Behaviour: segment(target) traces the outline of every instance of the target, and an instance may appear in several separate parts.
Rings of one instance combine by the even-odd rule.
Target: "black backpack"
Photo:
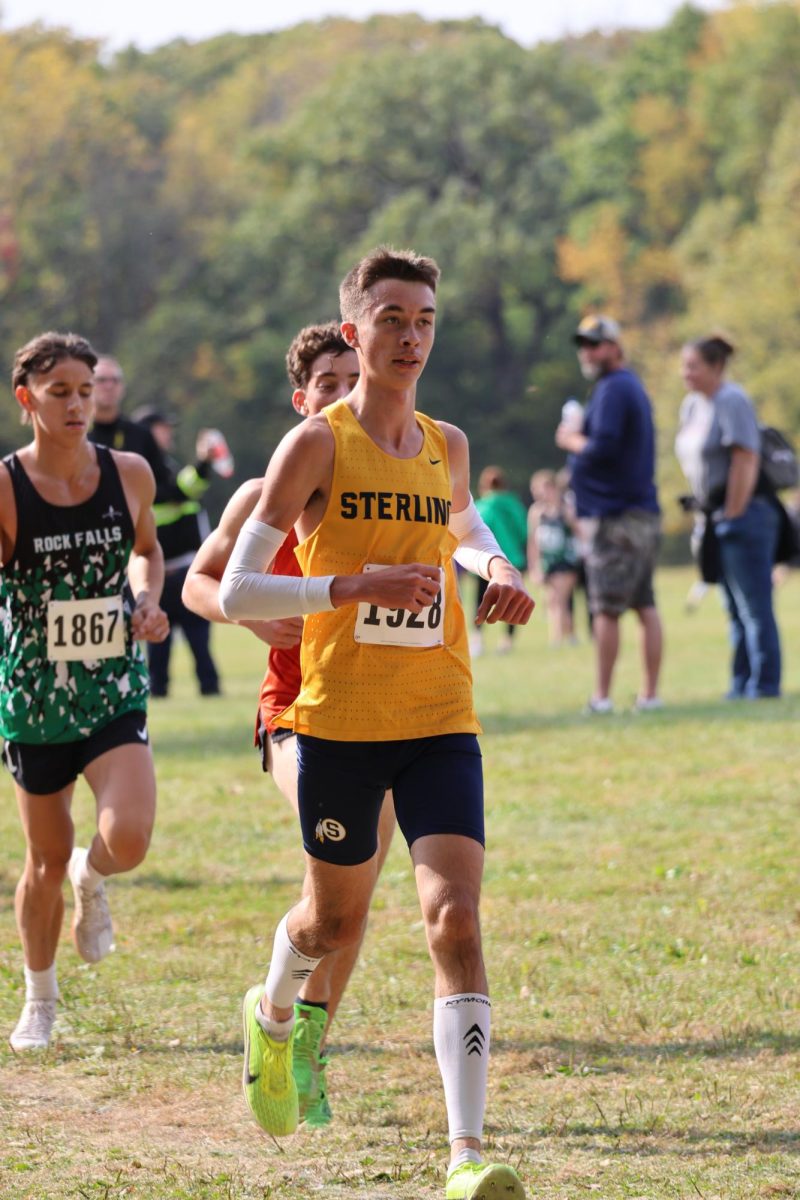
[[[782,432],[774,427],[761,424],[759,428],[761,439],[761,473],[773,491],[796,487],[800,481],[800,466],[796,452],[792,444]]]

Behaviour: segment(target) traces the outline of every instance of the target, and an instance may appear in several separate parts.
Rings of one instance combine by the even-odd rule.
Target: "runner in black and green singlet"
[[[0,732],[4,736],[3,760],[13,776],[27,845],[26,864],[17,889],[16,914],[25,957],[26,1004],[10,1040],[15,1051],[43,1048],[50,1041],[58,994],[54,961],[63,912],[62,886],[67,867],[76,899],[72,935],[81,957],[95,963],[112,948],[113,932],[103,882],[107,876],[134,868],[147,852],[155,811],[155,781],[146,725],[147,671],[137,640],[164,639],[169,625],[157,602],[163,580],[163,565],[152,514],[154,483],[149,466],[137,455],[114,452],[89,444],[95,352],[77,335],[43,334],[17,352],[12,376],[16,399],[33,428],[34,441],[0,463]],[[97,831],[88,851],[74,848],[70,808],[76,777],[83,773],[97,801]]]
[[[102,446],[96,449],[101,484],[84,503],[69,506],[51,504],[35,489],[16,453],[2,460],[11,478],[17,515],[17,535],[14,549],[0,576],[0,734],[8,741],[39,745],[69,743],[85,738],[124,713],[145,711],[148,691],[147,668],[140,648],[130,635],[133,600],[127,580],[127,568],[134,542],[133,524],[112,452]],[[100,600],[87,606],[79,602]]]

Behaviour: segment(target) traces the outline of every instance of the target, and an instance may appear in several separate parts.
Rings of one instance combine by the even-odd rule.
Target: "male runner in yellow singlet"
[[[534,606],[519,577],[477,517],[469,492],[468,446],[462,431],[416,412],[416,385],[433,344],[438,267],[430,258],[380,247],[354,267],[340,286],[342,332],[359,357],[360,378],[352,393],[286,435],[268,466],[260,502],[242,529],[221,584],[220,606],[230,620],[254,620],[306,614],[301,651],[302,689],[278,722],[297,733],[298,802],[308,872],[304,896],[277,927],[266,984],[251,988],[245,999],[244,1094],[257,1121],[273,1135],[291,1134],[298,1123],[297,1095],[291,1068],[294,991],[323,956],[359,939],[374,882],[378,818],[385,789],[393,789],[397,819],[410,849],[435,977],[434,1042],[444,1086],[451,1146],[446,1200],[521,1200],[525,1190],[512,1168],[482,1162],[481,1145],[489,1046],[490,1003],[480,941],[478,910],[484,851],[482,775],[464,616],[458,598],[451,555],[459,542],[474,549],[477,568],[490,582],[476,620],[526,623]],[[292,525],[297,527],[303,579],[264,574]]]
[[[324,957],[311,976],[303,980],[297,990],[295,1012],[298,1022],[293,1039],[293,1072],[298,1091],[300,1119],[317,1128],[330,1122],[332,1115],[327,1093],[325,1045],[340,1001],[358,957],[359,941]],[[295,700],[301,685],[300,649],[303,621],[299,616],[268,622],[245,622],[248,628],[270,646],[267,670],[262,684],[256,730],[256,741],[264,770],[270,772],[276,785],[297,812],[297,761],[294,731],[274,725],[279,715]],[[337,321],[303,327],[291,342],[286,358],[289,380],[293,388],[291,403],[298,415],[308,419],[350,393],[359,375],[357,353],[345,343]],[[241,528],[260,500],[264,477],[246,481],[229,500],[216,528],[203,543],[189,569],[183,591],[183,603],[209,621],[225,622],[219,603],[219,586]],[[380,816],[376,876],[385,860],[394,830],[394,812],[391,796],[387,794]],[[280,574],[303,575],[294,553],[298,538],[292,528],[276,556],[271,569]]]

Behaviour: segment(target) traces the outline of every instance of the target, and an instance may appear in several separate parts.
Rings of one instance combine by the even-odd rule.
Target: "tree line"
[[[735,373],[770,421],[800,431],[800,90],[800,4],[785,1],[706,13],[686,5],[659,31],[584,36],[525,49],[480,20],[427,22],[413,16],[309,22],[279,33],[171,43],[147,53],[132,47],[108,57],[101,44],[40,26],[0,33],[0,339],[7,368],[15,347],[43,328],[72,328],[121,360],[130,379],[130,404],[163,404],[180,415],[187,454],[197,426],[220,426],[230,438],[240,478],[259,473],[278,438],[293,423],[282,357],[298,326],[337,315],[337,281],[364,250],[383,240],[434,255],[443,267],[438,342],[420,388],[420,408],[461,425],[472,439],[474,469],[498,461],[521,490],[533,468],[561,463],[551,436],[565,397],[585,394],[570,340],[579,317],[590,308],[609,310],[625,325],[628,349],[654,397],[660,434],[660,473],[670,525],[680,524],[671,500],[681,487],[671,448],[681,390],[675,356],[682,339],[723,326],[740,346]],[[5,453],[22,441],[11,397],[0,414],[0,443]]]

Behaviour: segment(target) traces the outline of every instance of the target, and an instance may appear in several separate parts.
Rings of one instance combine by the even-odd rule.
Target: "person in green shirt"
[[[516,494],[509,490],[506,476],[499,466],[486,466],[479,477],[476,506],[481,517],[494,535],[504,554],[516,569],[525,572],[527,565],[527,509]],[[498,644],[498,653],[507,653],[511,650],[514,626],[508,625]],[[475,629],[470,638],[470,649],[473,657],[479,656],[483,651],[482,633]],[[477,577],[476,612],[482,601],[487,585],[487,581]]]

